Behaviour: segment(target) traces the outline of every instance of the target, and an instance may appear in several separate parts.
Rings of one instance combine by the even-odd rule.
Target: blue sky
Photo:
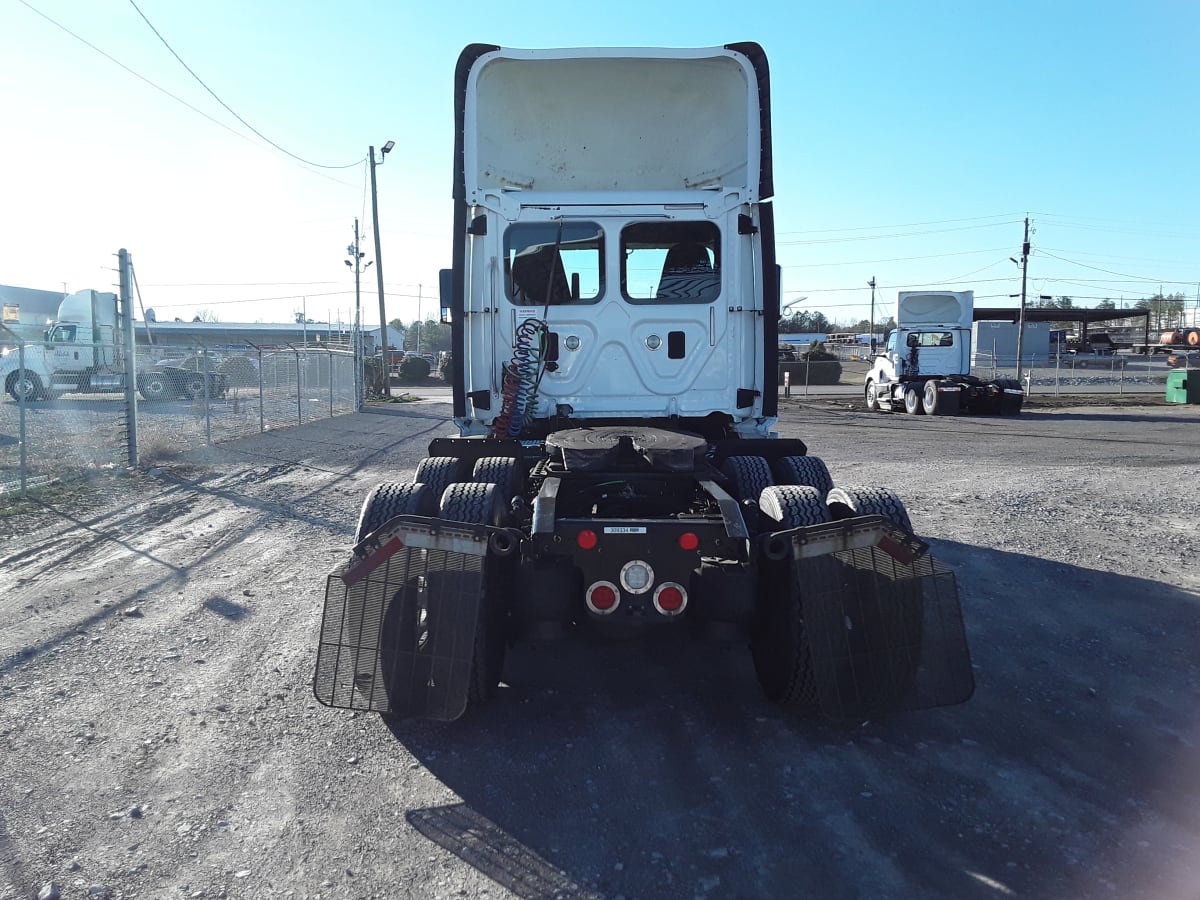
[[[1143,2],[661,3],[548,4],[541,2],[426,4],[137,0],[138,6],[172,48],[224,102],[261,133],[299,157],[327,165],[354,164],[389,139],[397,146],[377,172],[387,316],[409,320],[436,307],[437,270],[449,264],[453,70],[460,48],[477,41],[513,46],[709,46],[749,39],[764,45],[772,70],[777,232],[785,300],[845,322],[866,316],[872,275],[885,308],[900,288],[974,289],[980,305],[1015,305],[1022,220],[1029,213],[1034,225],[1029,294],[1071,295],[1081,305],[1181,291],[1194,306],[1200,286],[1200,5],[1191,0]],[[224,321],[286,320],[303,307],[313,319],[349,320],[354,306],[353,275],[343,263],[356,215],[373,258],[365,165],[326,170],[302,165],[257,138],[187,73],[127,0],[0,0],[1,283],[52,290],[111,289],[116,249],[131,250],[144,303],[166,318],[208,310]],[[363,282],[363,316],[368,326],[379,320],[373,267]]]

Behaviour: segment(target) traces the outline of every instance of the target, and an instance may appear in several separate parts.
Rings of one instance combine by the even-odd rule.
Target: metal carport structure
[[[1150,310],[1081,309],[1035,308],[1025,307],[1024,320],[1028,322],[1042,322],[1073,321],[1081,324],[1081,340],[1087,342],[1089,324],[1140,317],[1144,319],[1144,343],[1149,346],[1149,326]],[[1006,321],[1017,324],[1021,317],[1021,311],[1017,308],[975,308],[973,317],[975,321]]]

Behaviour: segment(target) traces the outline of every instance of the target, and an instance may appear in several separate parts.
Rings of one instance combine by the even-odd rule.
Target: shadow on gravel
[[[1178,415],[1153,415],[1142,412],[1134,412],[1129,414],[1111,413],[1061,412],[1046,410],[1031,410],[1027,409],[1022,411],[1021,420],[1030,420],[1041,419],[1059,421],[1108,422],[1127,424],[1135,421],[1140,424],[1149,423],[1158,423],[1172,425],[1186,425],[1190,421],[1195,421],[1196,417],[1189,417]]]
[[[787,713],[761,699],[746,648],[666,639],[609,643],[579,640],[513,651],[498,700],[451,724],[393,723],[395,738],[464,802],[408,812],[411,826],[522,897],[607,895],[648,896],[978,897],[1189,896],[1200,878],[1195,849],[1200,831],[1200,764],[1197,760],[1200,670],[1194,648],[1200,625],[1197,596],[1159,583],[941,540],[934,552],[958,571],[979,688],[964,706],[841,725]]]
[[[251,614],[249,607],[222,597],[211,597],[203,601],[202,606],[206,609],[230,621],[239,621]]]

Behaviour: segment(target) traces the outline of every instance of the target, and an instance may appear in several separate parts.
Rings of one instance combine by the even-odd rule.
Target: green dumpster
[[[1167,373],[1166,391],[1165,402],[1177,403],[1200,404],[1200,369],[1193,369],[1189,370],[1174,370]]]

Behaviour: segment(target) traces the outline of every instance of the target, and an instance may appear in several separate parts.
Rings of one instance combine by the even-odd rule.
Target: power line
[[[236,136],[244,140],[251,140],[224,123],[216,119],[137,72],[114,57],[24,0],[18,0],[27,8],[64,32],[79,41],[140,80]]]
[[[1005,226],[1013,225],[1011,221],[1000,222],[941,229],[932,229],[902,233],[896,233],[873,235],[862,235],[851,237],[842,237],[823,239],[784,241],[777,241],[777,244],[786,246],[827,244],[914,237],[918,236]]]
[[[152,80],[138,72],[31,4],[25,0],[18,0],[28,9],[76,40],[88,47],[139,80],[235,136],[253,145],[252,139],[164,88]],[[353,186],[324,173],[309,169],[310,173],[338,184]]]
[[[1002,218],[1011,220],[1017,214],[1013,213],[1001,214],[928,221],[922,222],[874,226],[857,226],[841,228],[808,230],[785,232],[781,232],[777,234],[821,234],[854,231],[860,231],[914,227],[923,227],[931,225],[952,224],[963,222],[981,221],[987,219]]]
[[[1146,231],[1145,228],[1159,228],[1182,229],[1194,232],[1195,223],[1159,222],[1151,223],[1128,220],[1089,219],[1081,216],[1067,216],[1051,213],[1032,213],[1030,214],[1050,219],[1055,226],[1067,228],[1076,228],[1084,230],[1106,231],[1114,233],[1145,234],[1153,236],[1162,236],[1153,231]],[[1166,235],[1174,237],[1189,237],[1194,235]],[[1139,230],[1133,230],[1132,226],[1137,226]]]
[[[256,135],[281,152],[304,164],[318,168],[331,169],[346,169],[355,167],[363,163],[363,158],[352,163],[343,165],[326,165],[310,161],[295,154],[273,141],[258,130],[224,102],[191,68],[176,52],[140,9],[134,0],[128,0],[135,10],[154,34],[185,69],[219,104]]]
[[[1152,263],[1177,266],[1187,266],[1195,264],[1191,260],[1161,259],[1144,257],[1120,256],[1109,253],[1074,249],[1044,247],[1039,245],[1039,250],[1070,254],[1074,256],[1085,256],[1098,257],[1111,260],[1124,260],[1142,263]]]
[[[828,263],[807,263],[782,265],[784,269],[791,269],[861,265],[873,265],[892,262],[899,262],[930,259],[946,258],[950,257],[1007,251],[1007,247],[987,249],[903,257]]]
[[[1195,283],[1195,279],[1187,281],[1180,281],[1122,273],[1086,264],[1055,255],[1042,249],[1043,255],[1074,265],[1089,269],[1138,281],[1144,281],[1150,283],[1189,284]]]

